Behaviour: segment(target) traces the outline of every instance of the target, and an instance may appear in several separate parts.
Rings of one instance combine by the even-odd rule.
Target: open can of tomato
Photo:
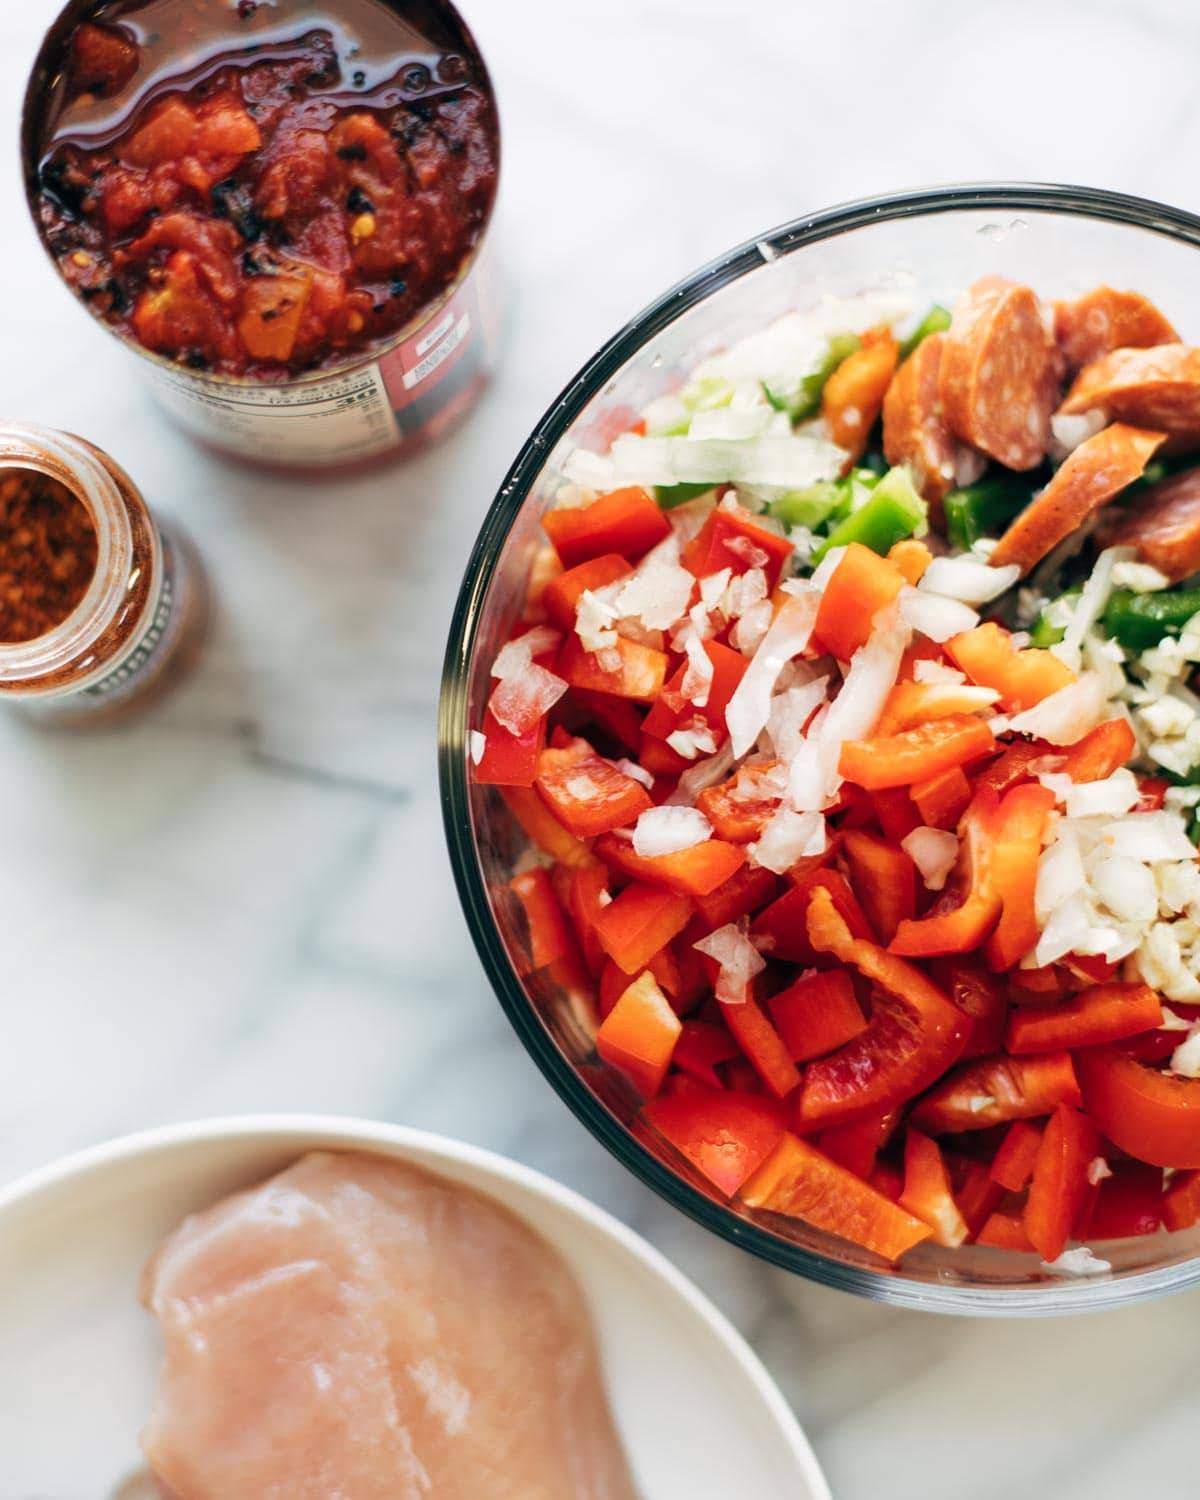
[[[495,343],[494,297],[483,248],[499,175],[499,131],[493,91],[479,48],[448,0],[70,0],[44,39],[25,98],[22,149],[29,203],[44,245],[65,280],[91,313],[147,362],[160,400],[195,436],[228,453],[267,464],[310,469],[340,467],[416,448],[440,434],[471,405],[486,377]]]

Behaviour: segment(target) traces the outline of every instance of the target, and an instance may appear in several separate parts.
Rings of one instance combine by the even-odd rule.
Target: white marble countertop
[[[157,507],[185,523],[206,557],[219,608],[201,667],[176,695],[123,732],[59,739],[0,721],[0,771],[7,805],[0,851],[5,1030],[0,1056],[0,1180],[107,1136],[165,1121],[252,1110],[328,1110],[404,1121],[485,1144],[546,1170],[620,1213],[675,1259],[747,1332],[799,1410],[839,1498],[1122,1500],[1135,1490],[1168,1500],[1195,1493],[1198,1353],[1189,1304],[1178,1300],[1066,1323],[973,1323],[884,1310],[777,1274],[712,1239],[640,1188],[568,1115],[510,1033],[472,952],[444,856],[435,772],[434,717],[443,639],[468,547],[500,478],[538,414],[573,370],[626,317],[682,273],[734,243],[811,207],[899,186],[957,179],[1016,177],[1085,181],[1200,206],[1195,80],[1200,8],[1178,0],[1024,0],[960,7],[938,0],[824,6],[765,0],[737,9],[712,0],[462,0],[496,74],[507,136],[499,238],[510,280],[510,334],[501,372],[468,426],[449,444],[400,470],[321,486],[255,476],[201,453],[162,419],[117,344],[92,327],[56,283],[24,217],[12,144],[26,67],[58,0],[9,0],[0,55],[3,351],[0,414],[84,432],[128,466]]]

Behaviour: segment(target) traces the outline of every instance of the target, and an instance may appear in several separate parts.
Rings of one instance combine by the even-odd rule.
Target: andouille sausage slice
[[[1116,422],[1083,442],[1069,455],[1045,487],[1001,537],[989,560],[994,567],[1017,563],[1024,575],[1093,513],[1141,475],[1152,456],[1164,441],[1164,434]]]
[[[1058,399],[1062,362],[1048,325],[1050,319],[1032,289],[996,276],[977,281],[957,302],[940,360],[939,393],[944,421],[952,434],[1013,470],[1029,470],[1043,459],[1050,439],[1049,419]]]
[[[1149,348],[1120,348],[1081,369],[1059,410],[1062,414],[1075,415],[1095,410],[1103,411],[1109,418],[1167,433],[1166,452],[1185,452],[1200,447],[1200,348],[1173,342]]]
[[[849,355],[827,380],[822,393],[822,411],[831,441],[849,453],[851,466],[866,448],[870,431],[879,415],[886,392],[895,372],[899,353],[898,343],[887,327],[869,330],[863,337],[861,347]]]
[[[889,385],[883,404],[883,444],[885,457],[890,465],[909,464],[920,492],[933,508],[935,520],[940,518],[942,500],[954,484],[955,441],[941,418],[938,392],[940,367],[945,335],[938,332],[924,339],[900,366]]]
[[[1158,308],[1140,293],[1100,285],[1072,301],[1061,301],[1054,304],[1056,340],[1071,374],[1117,348],[1144,348],[1179,341],[1179,335]]]
[[[1178,474],[1150,487],[1139,496],[1136,507],[1113,518],[1103,529],[1104,546],[1131,546],[1136,548],[1141,560],[1157,568],[1174,584],[1200,571],[1200,467]]]

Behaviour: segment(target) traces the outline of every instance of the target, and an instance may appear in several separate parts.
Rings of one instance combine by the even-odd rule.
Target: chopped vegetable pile
[[[764,1215],[796,1218],[893,1262],[925,1240],[1035,1254],[1049,1272],[1104,1273],[1109,1264],[1076,1243],[1190,1227],[1200,1216],[1200,465],[1200,357],[1144,297],[1103,287],[1050,308],[1027,287],[991,277],[916,322],[904,300],[872,292],[795,313],[698,365],[675,390],[621,421],[606,450],[568,455],[521,620],[493,665],[494,690],[469,741],[475,781],[496,786],[530,845],[510,885],[527,918],[526,972],[540,971],[595,1013],[595,1051],[637,1091],[647,1140],[693,1180]]]

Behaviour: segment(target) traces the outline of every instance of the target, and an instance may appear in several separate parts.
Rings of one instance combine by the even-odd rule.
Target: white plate
[[[597,1328],[613,1407],[645,1500],[829,1500],[829,1490],[795,1418],[754,1354],[723,1316],[655,1250],[613,1218],[564,1187],[514,1162],[452,1140],[397,1126],[314,1116],[233,1118],[159,1130],[117,1140],[33,1174],[0,1193],[0,1497],[4,1500],[103,1500],[138,1463],[137,1432],[148,1411],[158,1355],[156,1328],[137,1300],[138,1275],[147,1256],[183,1216],[259,1179],[311,1148],[354,1148],[402,1158],[489,1194],[525,1219],[565,1256],[586,1292]]]

